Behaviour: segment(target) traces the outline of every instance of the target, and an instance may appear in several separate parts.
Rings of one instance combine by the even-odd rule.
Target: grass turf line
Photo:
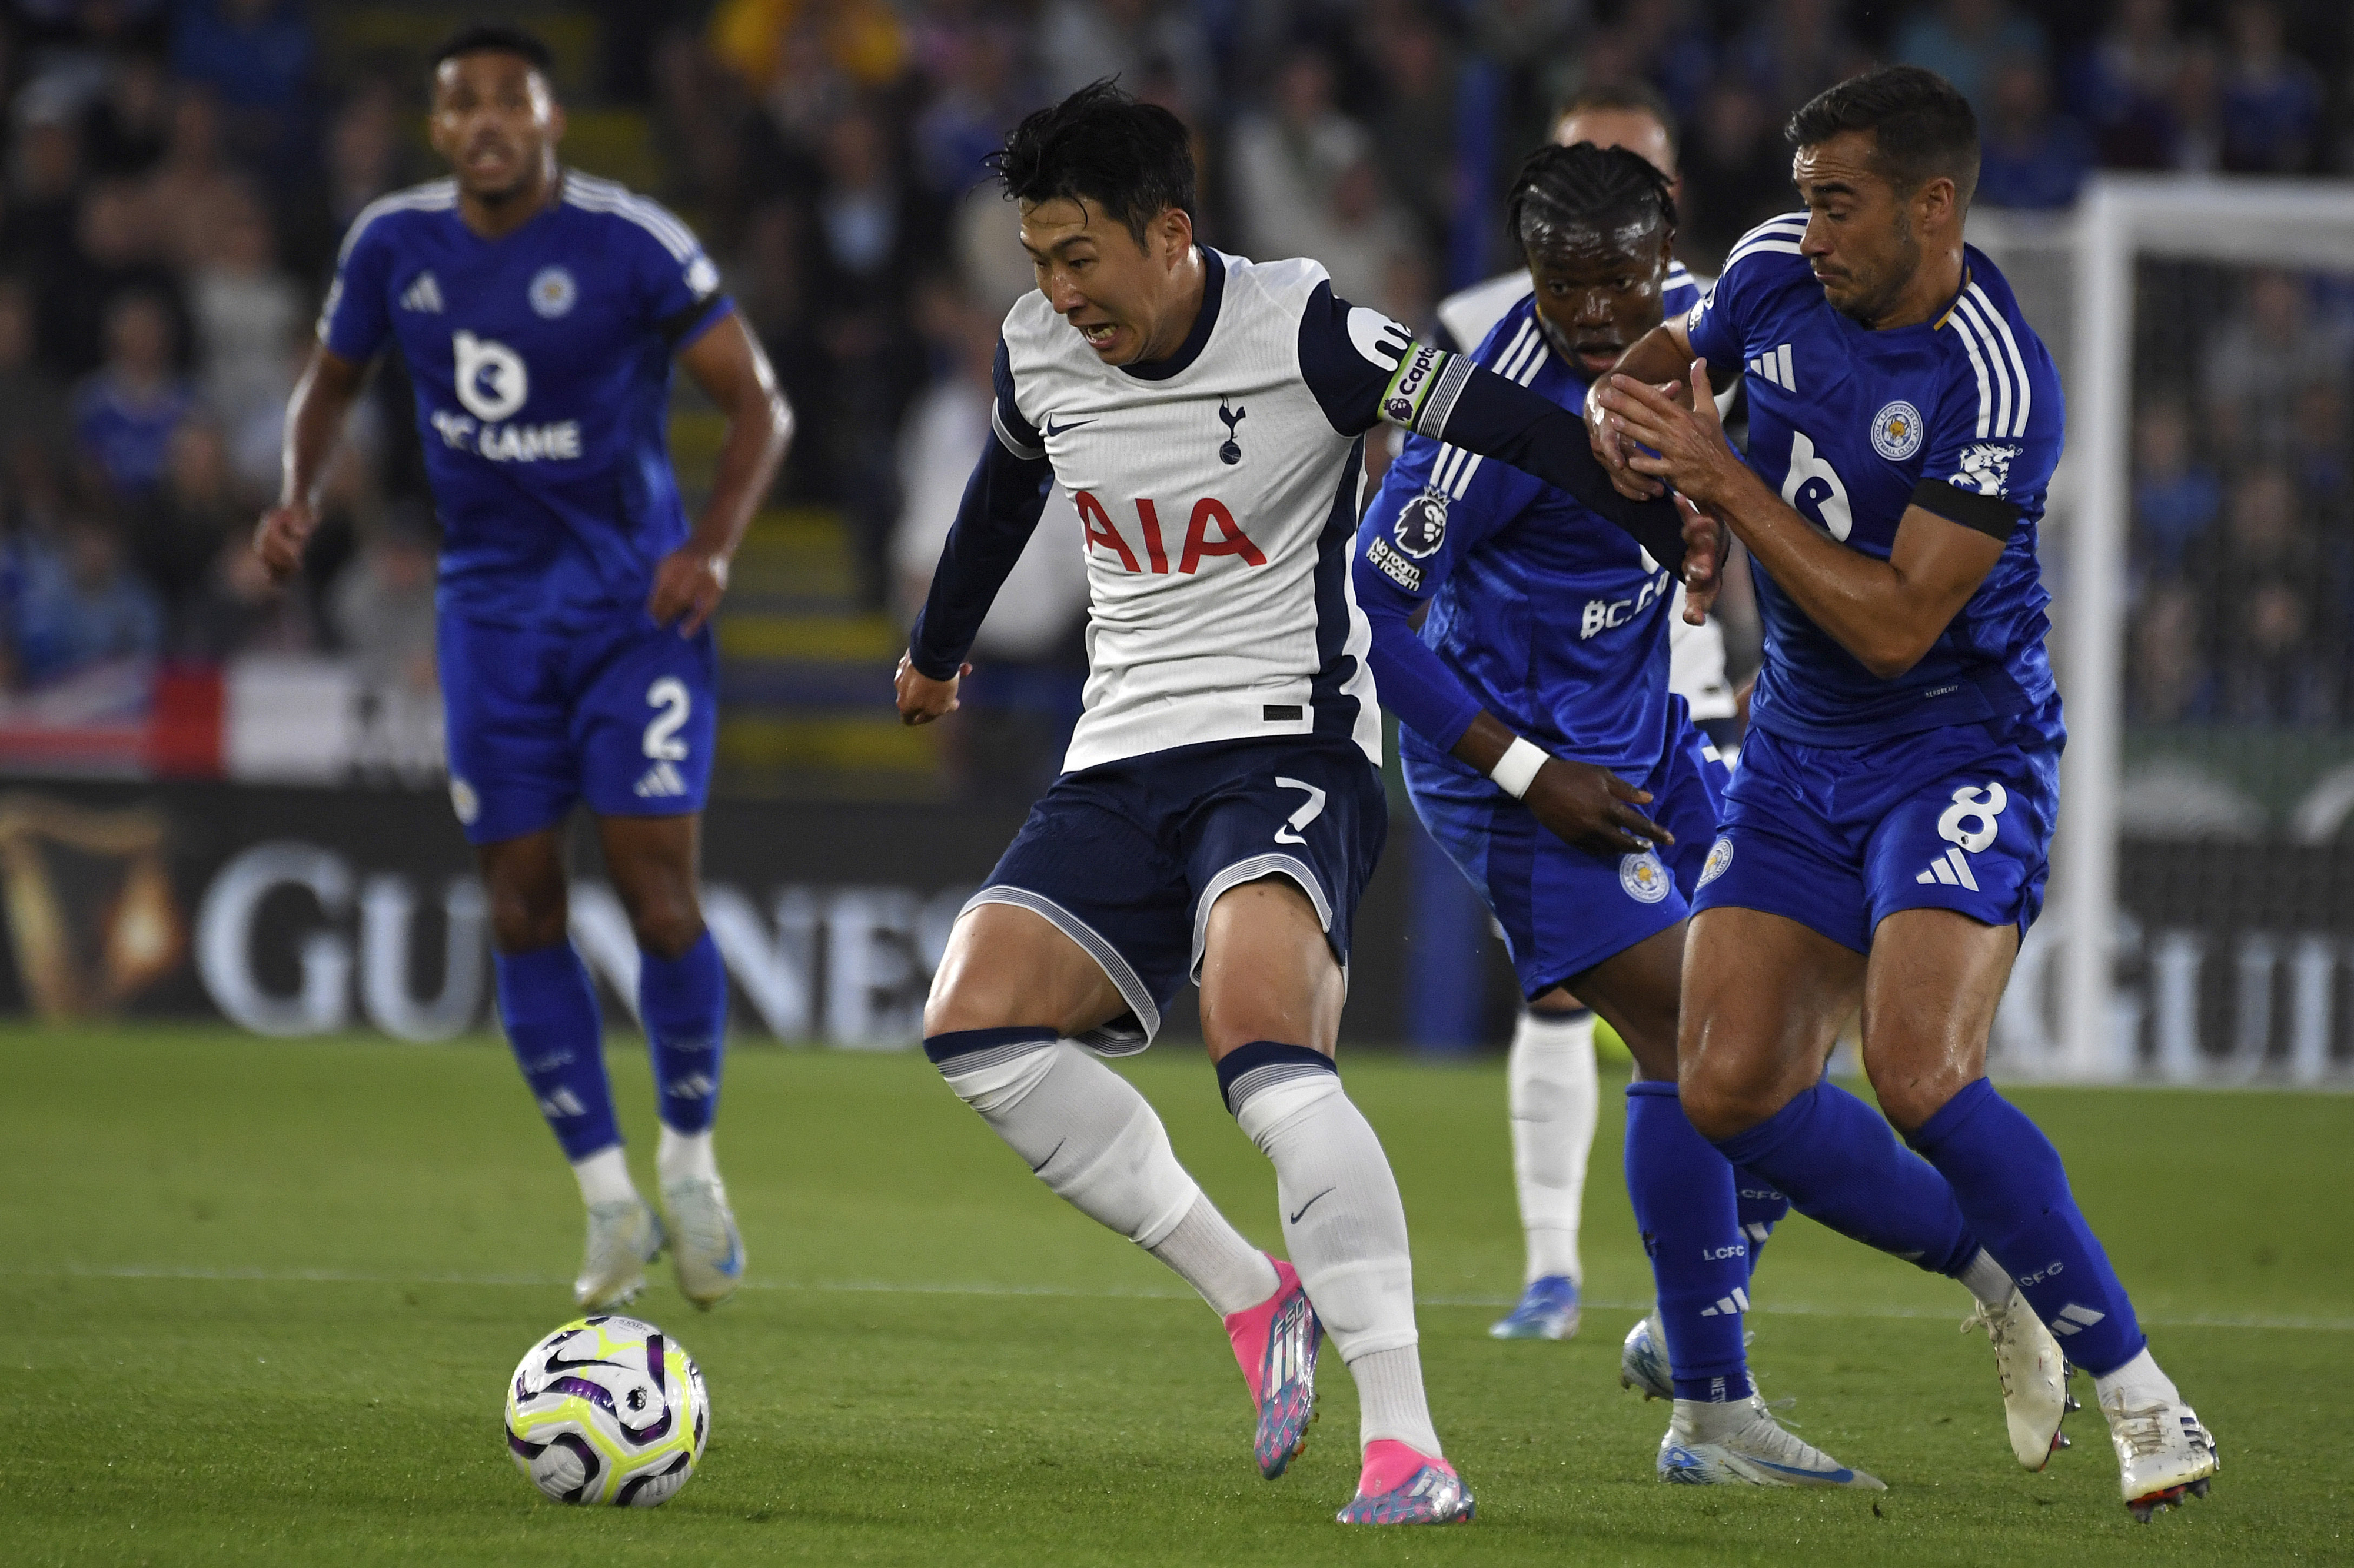
[[[1468,1529],[1365,1535],[1330,1523],[1354,1482],[1355,1397],[1336,1357],[1324,1362],[1324,1418],[1290,1477],[1270,1487],[1249,1466],[1247,1406],[1215,1320],[1146,1256],[1066,1211],[946,1092],[920,1057],[742,1050],[729,1063],[721,1149],[758,1287],[705,1317],[659,1278],[638,1308],[687,1342],[712,1382],[716,1434],[703,1470],[675,1502],[653,1512],[567,1510],[540,1500],[503,1454],[499,1385],[530,1340],[567,1317],[578,1199],[503,1050],[483,1042],[423,1049],[364,1039],[271,1044],[197,1029],[61,1032],[0,1030],[0,1320],[10,1325],[0,1366],[18,1454],[0,1490],[9,1562],[666,1563],[1801,1563],[2317,1562],[2354,1558],[2354,1488],[2323,1414],[2354,1299],[2354,1099],[2322,1095],[2040,1091],[2018,1097],[2052,1133],[2142,1311],[2162,1325],[2224,1318],[2317,1328],[2161,1327],[2156,1348],[2221,1437],[2226,1465],[2214,1496],[2144,1530],[2125,1516],[2098,1416],[2071,1418],[2077,1446],[2032,1477],[2009,1460],[1986,1343],[1956,1335],[1961,1292],[1793,1219],[1766,1250],[1753,1356],[1768,1398],[1796,1393],[1803,1436],[1889,1480],[1885,1495],[1663,1489],[1650,1473],[1666,1412],[1615,1387],[1616,1346],[1634,1310],[1596,1308],[1567,1345],[1491,1342],[1495,1302],[1520,1280],[1500,1072],[1358,1059],[1347,1078],[1394,1157],[1413,1223],[1425,1351],[1438,1427],[1481,1503]],[[1207,1066],[1181,1046],[1129,1067],[1167,1118],[1180,1154],[1247,1234],[1276,1238],[1271,1174],[1219,1107]],[[1616,1167],[1617,1117],[1606,1114],[1587,1198],[1587,1295],[1639,1303],[1649,1286]],[[624,1121],[650,1154],[653,1118],[642,1051],[612,1054]]]

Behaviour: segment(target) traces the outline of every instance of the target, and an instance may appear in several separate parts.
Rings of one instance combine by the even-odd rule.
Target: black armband
[[[1952,523],[2007,542],[2017,526],[2020,514],[2017,505],[2004,498],[1962,490],[1943,480],[1923,479],[1909,497],[1909,503]]]

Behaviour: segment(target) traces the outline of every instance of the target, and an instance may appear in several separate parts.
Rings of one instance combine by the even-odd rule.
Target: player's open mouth
[[[1116,323],[1075,323],[1076,328],[1091,347],[1100,351],[1109,346],[1118,335],[1119,329]]]
[[[1589,371],[1597,373],[1610,369],[1624,352],[1624,344],[1615,342],[1604,343],[1582,343],[1575,345],[1575,355],[1583,366]]]

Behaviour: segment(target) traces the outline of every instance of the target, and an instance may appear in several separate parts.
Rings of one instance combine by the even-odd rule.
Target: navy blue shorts
[[[1386,801],[1379,773],[1354,744],[1304,737],[1209,743],[1141,755],[1062,775],[1043,796],[982,887],[964,907],[1000,903],[1031,909],[1053,922],[1099,963],[1129,1006],[1127,1014],[1084,1038],[1105,1054],[1127,1054],[1149,1046],[1181,984],[1198,976],[1210,910],[1220,895],[1245,883],[1281,874],[1298,884],[1314,906],[1333,952],[1346,969],[1352,913],[1379,857],[1387,831]]]
[[[1717,828],[1727,770],[1711,741],[1690,722],[1678,698],[1675,737],[1649,776],[1633,781],[1655,797],[1644,811],[1675,836],[1674,844],[1644,853],[1605,857],[1564,842],[1490,779],[1407,731],[1401,730],[1401,754],[1409,795],[1425,827],[1479,891],[1500,927],[1524,996],[1532,999],[1681,921]]]
[[[472,620],[445,611],[440,618],[437,641],[446,716],[452,805],[470,842],[479,845],[523,836],[561,821],[578,800],[601,817],[664,817],[700,811],[707,797],[716,726],[716,652],[711,626],[686,639],[640,611],[585,629],[525,628]]]
[[[1879,921],[1900,910],[1925,907],[1952,909],[1989,925],[2015,924],[2022,935],[2041,912],[2055,818],[2062,736],[2056,699],[2048,709],[2004,719],[1920,732],[1855,747],[1817,747],[1752,729],[1728,794],[1724,824],[1703,873],[1694,908],[1744,907],[1783,916],[1860,953],[1868,953]]]

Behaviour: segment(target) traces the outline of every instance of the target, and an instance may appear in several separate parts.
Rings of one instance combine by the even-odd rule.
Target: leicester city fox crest
[[[1428,488],[1405,503],[1393,530],[1397,547],[1406,555],[1416,559],[1427,558],[1440,549],[1447,527],[1448,501],[1447,495]]]

